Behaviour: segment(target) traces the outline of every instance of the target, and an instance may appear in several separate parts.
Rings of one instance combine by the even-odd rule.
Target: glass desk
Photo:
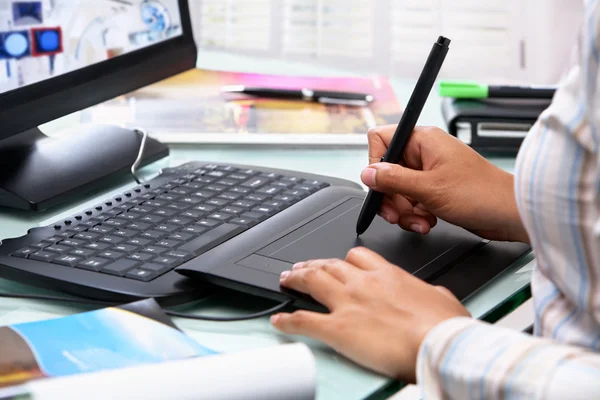
[[[193,321],[175,318],[175,323],[191,336],[217,351],[234,351],[302,340],[312,348],[317,360],[318,376],[318,399],[345,399],[384,398],[400,388],[400,383],[365,370],[346,360],[322,344],[299,337],[292,337],[280,334],[271,327],[267,318],[249,321],[228,323]],[[187,161],[197,160],[267,166],[321,174],[359,181],[360,171],[368,162],[366,148],[334,148],[301,149],[253,147],[249,148],[189,145],[171,145],[171,157],[140,170],[142,177],[148,178],[157,173],[159,168],[178,165]],[[518,262],[478,292],[466,300],[465,304],[474,316],[480,318],[486,315],[492,320],[498,319],[527,297],[533,257],[531,256]],[[132,180],[126,177],[113,180],[112,184],[80,198],[64,207],[39,214],[0,209],[0,239],[24,235],[29,228],[46,225],[60,218],[71,214],[106,197],[123,191],[134,184]],[[85,311],[88,307],[24,300],[0,299],[0,325],[44,319]],[[200,302],[180,309],[189,312],[196,312],[206,315],[240,315],[269,308],[272,302],[228,291],[221,291]],[[442,126],[439,108],[439,98],[432,96],[421,120],[421,124]],[[18,293],[51,293],[46,291],[0,279],[0,291]],[[412,89],[412,82],[393,81],[401,102],[405,102]],[[513,170],[514,158],[490,158],[494,163],[508,170]],[[221,60],[216,56],[207,60],[208,66],[224,65],[227,57]],[[289,67],[290,73],[310,73],[309,67],[295,70]],[[249,61],[245,70],[252,71],[256,70]],[[273,68],[281,71],[277,63]]]

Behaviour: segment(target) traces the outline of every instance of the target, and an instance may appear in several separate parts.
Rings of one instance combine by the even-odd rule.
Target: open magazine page
[[[366,133],[370,127],[398,122],[402,110],[388,81],[382,77],[299,77],[201,70],[197,69],[187,72],[119,98],[88,109],[83,114],[83,122],[114,124],[129,127],[143,126],[153,136],[164,142],[261,143],[293,143],[319,144],[324,143],[341,144],[366,143]],[[307,88],[325,90],[352,91],[374,95],[375,101],[366,107],[249,97],[237,94],[224,94],[221,89],[228,85],[292,89]]]

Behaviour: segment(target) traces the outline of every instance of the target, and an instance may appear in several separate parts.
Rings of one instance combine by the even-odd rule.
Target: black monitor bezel
[[[4,93],[0,95],[0,139],[5,139],[43,124],[140,88],[195,67],[197,60],[197,49],[194,41],[188,1],[178,0],[183,31],[182,35],[133,52],[46,80]]]

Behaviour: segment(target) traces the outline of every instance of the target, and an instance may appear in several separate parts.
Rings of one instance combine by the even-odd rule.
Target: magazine
[[[112,307],[43,321],[0,327],[0,388],[20,384],[29,380],[94,372],[137,365],[169,361],[215,354],[216,352],[201,345],[186,335],[174,325],[154,300],[146,300],[119,307]]]
[[[366,133],[373,126],[397,123],[402,111],[394,92],[387,79],[381,76],[367,77],[300,77],[203,70],[195,69],[178,75],[163,81],[83,111],[82,122],[112,124],[131,128],[142,127],[154,137],[166,143],[246,143],[360,145],[366,144]],[[375,100],[367,106],[355,106],[250,97],[245,95],[222,93],[222,88],[228,85],[240,85],[271,88],[336,90],[355,91],[373,95]]]

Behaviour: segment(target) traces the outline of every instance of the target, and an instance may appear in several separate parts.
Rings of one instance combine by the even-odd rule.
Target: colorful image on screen
[[[26,1],[0,0],[0,94],[12,90],[79,69],[179,36],[183,33],[178,0],[52,0]]]

